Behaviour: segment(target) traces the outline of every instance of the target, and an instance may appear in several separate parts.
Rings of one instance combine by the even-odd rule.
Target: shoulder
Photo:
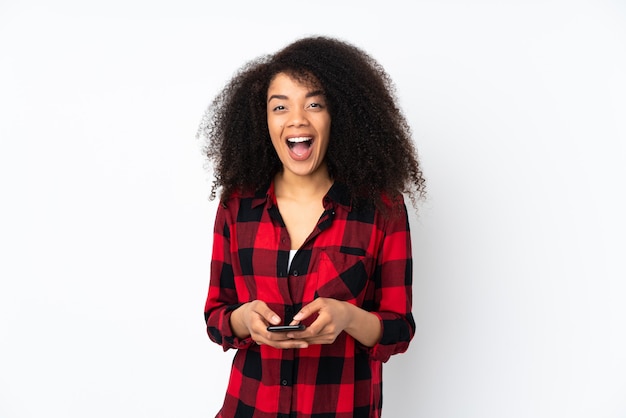
[[[221,195],[219,202],[219,206],[225,208],[235,207],[239,207],[242,201],[251,200],[266,196],[266,192],[258,192],[246,191],[238,188],[225,195]]]
[[[228,223],[248,222],[255,221],[261,221],[264,211],[270,198],[267,190],[261,190],[256,192],[250,191],[244,191],[239,189],[232,192],[227,196],[221,196],[218,208],[218,217],[226,218]]]
[[[406,217],[407,213],[404,195],[401,193],[392,194],[384,192],[381,195],[380,201],[376,208],[379,215],[386,219],[391,219],[399,217]]]
[[[383,193],[381,196],[381,200],[380,207],[376,208],[377,214],[377,218],[382,224],[384,229],[388,231],[396,231],[400,230],[405,231],[409,231],[409,226],[408,213],[405,201],[404,195],[400,193],[393,195]]]
[[[397,193],[394,195],[384,192],[381,195],[381,200],[384,210],[396,210],[400,208],[405,207],[405,202],[403,193]]]

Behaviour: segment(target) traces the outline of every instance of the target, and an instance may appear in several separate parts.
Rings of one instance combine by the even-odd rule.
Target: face
[[[331,122],[331,118],[327,106],[326,99],[321,89],[315,85],[303,84],[293,79],[284,73],[278,73],[269,85],[267,97],[267,117],[269,132],[273,145],[283,166],[283,175],[312,176],[321,174],[328,176],[327,169],[324,160],[328,146]]]

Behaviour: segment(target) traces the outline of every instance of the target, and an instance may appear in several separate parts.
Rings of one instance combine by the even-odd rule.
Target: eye
[[[280,111],[285,110],[285,106],[281,105],[279,105],[274,107],[273,106],[272,111]]]
[[[325,106],[321,103],[315,102],[311,103],[306,107],[317,109],[323,109],[324,107]]]

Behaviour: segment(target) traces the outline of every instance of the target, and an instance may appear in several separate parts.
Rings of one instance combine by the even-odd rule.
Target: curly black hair
[[[279,73],[285,73],[299,81],[320,85],[325,95],[332,121],[326,160],[330,176],[348,187],[354,203],[367,202],[380,208],[385,207],[384,196],[391,198],[407,192],[415,206],[416,198],[425,196],[425,181],[411,137],[411,130],[397,103],[394,84],[380,64],[364,51],[342,40],[321,36],[314,36],[297,40],[276,53],[259,57],[243,65],[214,99],[204,115],[198,134],[207,140],[202,151],[213,164],[214,181],[210,199],[215,198],[216,190],[221,187],[221,199],[226,200],[235,190],[255,192],[267,187],[272,178],[282,169],[282,165],[272,145],[267,124],[267,93],[271,80]]]

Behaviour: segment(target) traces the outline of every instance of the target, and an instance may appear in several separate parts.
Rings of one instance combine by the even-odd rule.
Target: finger
[[[294,337],[299,338],[306,340],[310,344],[329,344],[334,342],[338,336],[338,333],[334,331],[332,327],[325,326],[315,327],[312,326],[310,330],[310,334],[306,335],[298,335]]]
[[[266,321],[269,323],[276,325],[280,324],[282,322],[280,317],[267,306],[264,302],[259,302],[255,308],[255,312],[259,315]]]
[[[279,335],[273,335],[267,336],[270,338],[260,338],[255,342],[259,345],[267,345],[275,348],[282,349],[305,348],[309,346],[308,342],[302,339],[292,339],[283,334]]]
[[[324,302],[322,298],[317,298],[312,302],[306,305],[293,317],[294,321],[301,321],[307,318],[312,314],[319,311],[323,305]]]
[[[302,331],[294,331],[286,333],[288,338],[295,339],[300,339],[308,341],[306,342],[311,342],[311,339],[320,337],[328,333],[325,331],[326,325],[317,320],[308,327]]]
[[[290,339],[288,340],[282,341],[276,344],[276,348],[287,349],[302,348],[306,348],[310,345],[307,341],[303,340]]]

